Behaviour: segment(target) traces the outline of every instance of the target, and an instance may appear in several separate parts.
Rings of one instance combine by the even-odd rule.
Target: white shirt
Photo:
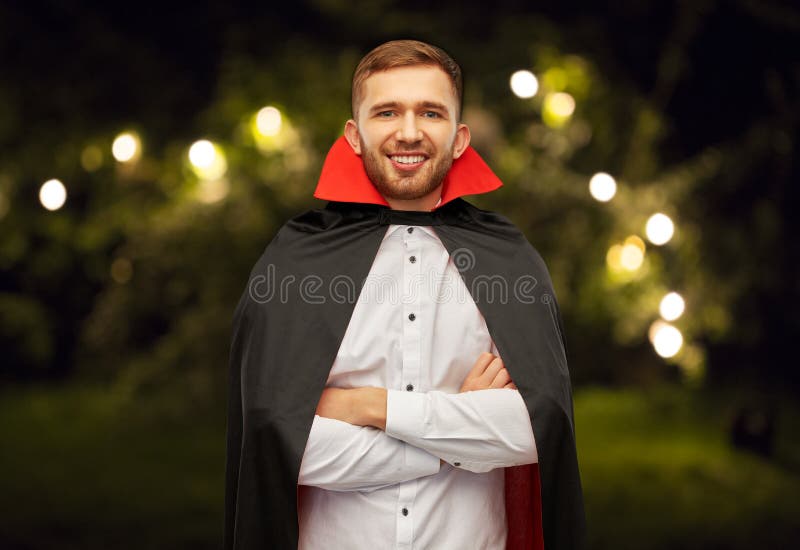
[[[494,389],[457,393],[481,352],[498,354],[484,320],[433,227],[390,225],[363,286],[326,385],[343,388],[370,386],[387,388],[386,432],[315,415],[301,465],[298,483],[301,501],[299,550],[341,549],[506,549],[506,528],[503,467],[539,461],[528,411],[518,390]]]

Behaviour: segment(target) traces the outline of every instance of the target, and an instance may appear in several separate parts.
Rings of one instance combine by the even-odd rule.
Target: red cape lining
[[[315,192],[314,197],[330,201],[369,203],[390,206],[377,190],[367,176],[361,157],[355,153],[345,137],[341,136],[331,148],[325,160]],[[454,161],[443,182],[441,202],[437,208],[458,197],[489,192],[501,187],[502,183],[499,179],[472,147],[468,147],[462,155]]]

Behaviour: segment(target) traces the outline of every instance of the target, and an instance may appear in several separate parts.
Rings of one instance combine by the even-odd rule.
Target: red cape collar
[[[390,206],[377,190],[367,176],[361,157],[356,154],[343,135],[334,144],[326,157],[314,195],[317,198],[330,201],[368,203]],[[455,160],[443,183],[441,200],[436,209],[458,197],[489,192],[501,187],[502,183],[473,148],[469,146],[461,156]]]

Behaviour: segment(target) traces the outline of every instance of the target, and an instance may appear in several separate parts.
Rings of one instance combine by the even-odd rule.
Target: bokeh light
[[[563,92],[557,92],[548,96],[548,101],[549,107],[557,117],[568,117],[573,114],[575,107],[575,103],[574,99],[570,94]]]
[[[644,260],[645,248],[644,242],[637,236],[634,235],[627,238],[622,246],[620,253],[620,263],[623,268],[629,271],[634,271],[640,268]]]
[[[683,313],[685,309],[685,303],[681,295],[676,292],[670,292],[663,297],[660,303],[659,310],[662,317],[668,321],[673,321],[679,318]]]
[[[590,193],[592,197],[601,202],[606,202],[612,199],[616,195],[617,185],[615,179],[610,175],[603,172],[599,172],[592,176],[589,183]]]
[[[520,70],[513,73],[510,79],[510,86],[513,93],[517,96],[524,99],[531,98],[537,93],[539,86],[536,76],[531,72],[527,70]]]
[[[208,140],[200,140],[191,145],[189,152],[189,159],[193,170],[199,178],[211,180],[219,178],[223,176],[227,170],[227,162],[224,153],[220,147]]]
[[[610,247],[607,253],[606,257],[606,261],[609,268],[613,271],[619,271],[623,269],[621,259],[622,246],[619,244],[615,244]]]
[[[657,354],[662,357],[667,358],[675,356],[680,350],[683,345],[683,337],[681,332],[675,327],[661,320],[657,320],[650,326],[649,335],[652,344]]]
[[[674,233],[674,225],[671,219],[666,215],[662,213],[655,213],[647,221],[645,230],[647,238],[654,244],[659,246],[665,244],[670,241]]]
[[[256,126],[258,131],[262,136],[269,137],[277,135],[281,131],[282,123],[282,116],[280,112],[277,108],[271,106],[267,106],[258,111],[256,118]]]
[[[251,136],[256,147],[265,155],[270,155],[277,152],[282,152],[290,156],[299,149],[300,135],[291,123],[285,112],[273,106],[266,106],[250,116],[247,123],[247,130]]]
[[[112,146],[112,154],[118,162],[129,162],[137,160],[141,153],[141,143],[139,138],[135,133],[129,132],[125,132],[118,135],[114,140]]]
[[[214,145],[209,140],[198,140],[190,147],[189,154],[189,158],[194,167],[201,168],[207,168],[213,163],[215,155]]]
[[[542,119],[549,127],[557,128],[564,125],[571,117],[575,109],[575,100],[571,95],[565,92],[550,93],[546,95],[543,103],[542,112]]]
[[[39,196],[40,203],[48,210],[53,211],[62,207],[66,200],[67,194],[66,189],[63,183],[57,179],[52,179],[47,181],[40,187]]]

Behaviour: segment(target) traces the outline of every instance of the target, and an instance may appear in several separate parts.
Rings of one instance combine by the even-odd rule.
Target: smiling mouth
[[[400,170],[407,171],[416,169],[423,165],[428,159],[427,155],[417,154],[405,154],[403,155],[387,155],[387,156],[395,167]]]

